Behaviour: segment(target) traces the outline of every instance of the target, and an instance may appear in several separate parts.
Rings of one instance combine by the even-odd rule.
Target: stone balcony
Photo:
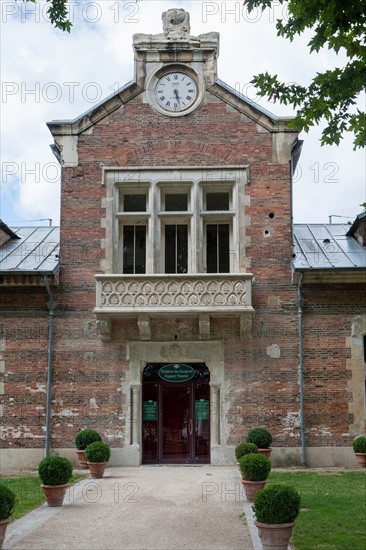
[[[106,341],[110,339],[111,328],[110,323],[112,318],[136,318],[142,340],[150,340],[150,318],[162,316],[189,316],[198,318],[200,339],[208,339],[210,335],[210,316],[237,316],[240,320],[240,332],[242,337],[250,325],[253,312],[251,297],[252,274],[246,272],[240,274],[195,274],[164,274],[124,275],[118,274],[96,275],[96,307],[94,311],[97,317],[99,331],[102,339]]]

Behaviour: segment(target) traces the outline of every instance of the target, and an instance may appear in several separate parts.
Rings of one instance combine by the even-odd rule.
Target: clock
[[[184,72],[178,71],[172,71],[161,76],[157,81],[155,85],[155,95],[158,105],[167,111],[174,113],[178,113],[189,109],[196,101],[198,93],[196,84],[193,78]]]

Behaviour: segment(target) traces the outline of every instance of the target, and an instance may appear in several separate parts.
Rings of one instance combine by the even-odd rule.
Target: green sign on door
[[[196,403],[196,410],[195,412],[196,416],[196,420],[209,420],[209,401],[205,399],[198,399],[200,400],[196,400],[195,405]]]
[[[157,421],[157,402],[152,400],[146,400],[148,401],[144,401],[143,410],[143,420],[146,421]]]

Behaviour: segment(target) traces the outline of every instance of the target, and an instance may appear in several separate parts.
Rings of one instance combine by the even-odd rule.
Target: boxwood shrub
[[[272,435],[266,429],[261,427],[257,427],[250,430],[247,436],[246,441],[249,443],[254,443],[260,449],[265,449],[270,447],[272,442]]]
[[[63,457],[59,456],[51,456],[42,460],[39,464],[38,469],[38,473],[41,480],[44,485],[53,485],[66,484],[70,479],[72,475],[73,468],[71,462],[67,459]]]
[[[253,510],[258,521],[267,524],[280,524],[293,522],[298,515],[300,510],[300,494],[295,488],[289,485],[281,484],[270,484],[256,493],[254,500]]]
[[[366,453],[366,437],[364,436],[358,436],[353,442],[353,449],[355,453]]]
[[[108,462],[111,453],[109,445],[101,441],[97,441],[90,444],[86,447],[85,452],[85,456],[88,462]]]
[[[14,492],[10,490],[6,485],[0,484],[0,521],[5,520],[10,517],[13,511],[16,499]]]
[[[75,443],[78,450],[85,450],[85,449],[89,444],[97,441],[101,441],[101,437],[99,433],[93,430],[89,429],[84,429],[77,434],[75,439]]]
[[[263,455],[259,453],[250,453],[240,458],[239,463],[242,474],[244,480],[253,481],[262,481],[266,480],[271,470],[271,463],[270,459]]]
[[[239,461],[241,457],[251,453],[258,453],[258,447],[253,443],[240,443],[235,449],[235,456],[237,460],[238,461]]]

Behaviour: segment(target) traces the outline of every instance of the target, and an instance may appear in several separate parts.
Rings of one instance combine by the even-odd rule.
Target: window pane
[[[188,229],[187,225],[165,225],[165,273],[187,273],[188,269]]]
[[[146,259],[146,227],[142,226],[136,226],[135,229],[135,273],[138,274],[138,273],[142,274],[146,272],[146,265],[145,267]]]
[[[123,273],[127,274],[140,273],[146,273],[146,227],[142,226],[123,226]]]
[[[188,269],[188,233],[187,229],[188,229],[186,225],[178,225],[177,228],[177,273],[187,273]]]
[[[211,210],[229,210],[229,193],[207,193],[206,196],[206,210],[210,211]]]
[[[229,224],[218,225],[219,241],[219,273],[230,273],[230,264],[229,241]]]
[[[230,273],[229,231],[229,224],[210,224],[206,226],[206,248],[207,270],[208,273]]]
[[[176,273],[176,225],[166,225],[165,228],[165,273]]]
[[[187,211],[188,207],[188,195],[186,194],[166,194],[165,197],[165,211]]]
[[[207,269],[207,273],[217,273],[218,246],[217,237],[217,225],[209,224],[206,228],[206,247]]]
[[[126,212],[146,212],[146,194],[124,194],[123,197],[124,204],[122,209]]]

